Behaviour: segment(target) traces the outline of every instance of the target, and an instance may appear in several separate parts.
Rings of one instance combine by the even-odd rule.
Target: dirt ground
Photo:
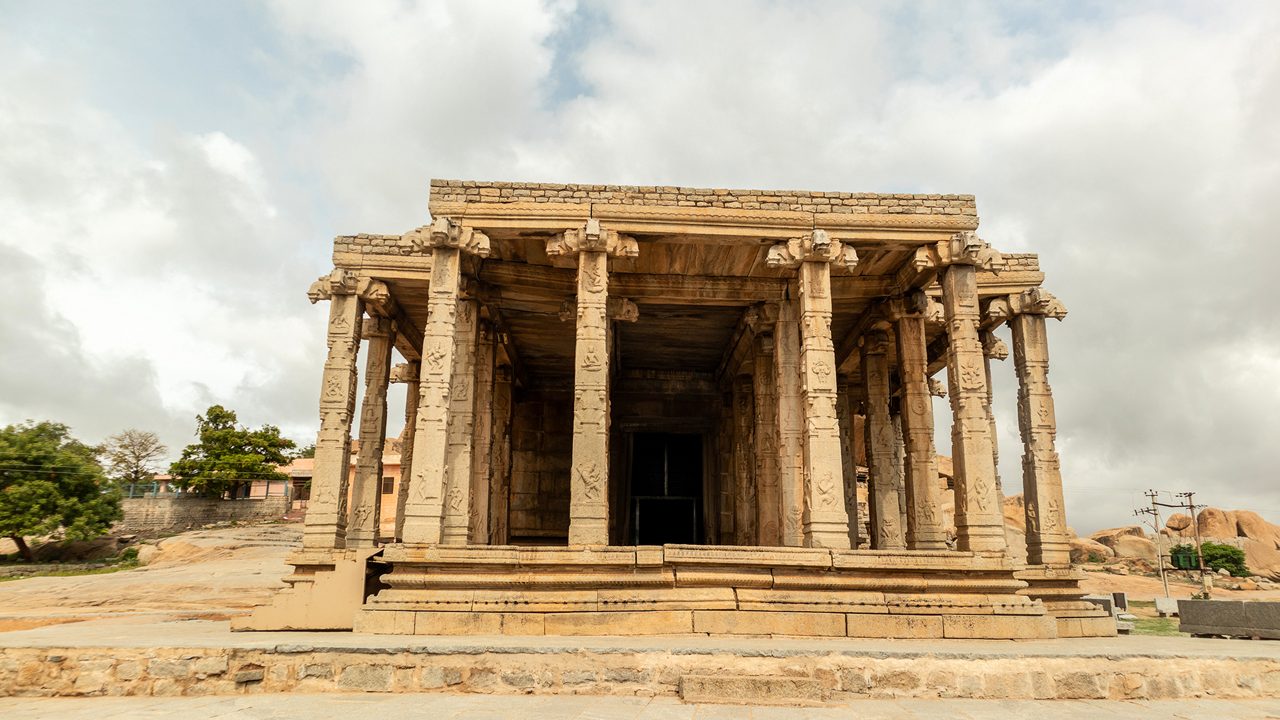
[[[1140,575],[1122,575],[1086,570],[1085,589],[1091,594],[1106,594],[1114,592],[1126,592],[1129,600],[1150,601],[1157,597],[1164,597],[1164,591],[1159,577],[1151,577]],[[1280,590],[1262,591],[1236,591],[1215,587],[1213,597],[1221,599],[1280,600]],[[1189,598],[1200,591],[1198,579],[1191,581],[1171,577],[1169,583],[1169,596],[1175,598]]]
[[[298,544],[301,534],[301,524],[265,525],[193,531],[159,541],[157,555],[144,567],[107,574],[60,577],[38,577],[0,583],[0,631],[21,629],[103,616],[130,615],[224,619],[265,601],[272,589],[284,586],[280,579],[291,569],[283,562],[289,550]]]

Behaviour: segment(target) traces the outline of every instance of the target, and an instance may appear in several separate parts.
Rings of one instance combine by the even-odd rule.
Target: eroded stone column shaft
[[[803,519],[804,505],[804,409],[801,386],[800,358],[801,346],[798,308],[795,300],[785,300],[779,303],[774,337],[779,455],[779,485],[781,533],[781,542],[783,546],[799,547],[804,545]]]
[[[942,299],[949,338],[948,373],[948,391],[953,415],[952,450],[955,468],[957,545],[960,550],[1002,552],[1006,550],[1002,513],[995,473],[990,423],[987,414],[987,387],[983,351],[978,332],[979,313],[975,266],[967,264],[952,264],[941,273]]]
[[[603,545],[608,543],[609,401],[608,309],[608,254],[601,250],[584,250],[578,253],[578,270],[575,363],[574,429],[572,451],[569,545]]]
[[[858,531],[859,521],[857,495],[857,466],[854,447],[854,427],[852,401],[849,385],[842,380],[838,383],[837,396],[837,414],[840,431],[842,471],[844,483],[844,501],[846,513],[848,517],[850,544],[851,548],[857,548],[859,543]]]
[[[448,545],[465,545],[470,541],[471,531],[469,526],[472,515],[472,477],[476,382],[475,368],[478,307],[473,299],[460,299],[457,304],[455,335],[454,363],[450,393],[447,452],[446,457],[446,486],[441,543]]]
[[[896,335],[902,392],[901,416],[903,442],[905,446],[904,487],[907,499],[906,540],[908,548],[922,550],[940,550],[946,548],[946,537],[941,518],[941,497],[934,439],[934,425],[932,399],[928,384],[926,335],[923,315],[907,315],[896,322]]]
[[[803,404],[805,416],[805,507],[802,523],[805,545],[811,547],[849,548],[848,518],[845,511],[838,422],[835,409],[836,393],[836,364],[831,332],[830,262],[823,260],[806,260],[800,263],[799,292],[802,337],[800,356]]]
[[[356,294],[335,294],[330,295],[330,312],[327,338],[328,350],[323,372],[320,405],[321,426],[317,438],[310,495],[304,527],[303,547],[309,549],[332,549],[346,547],[347,506],[351,423],[355,411],[358,349],[361,338],[363,302]]]
[[[1036,314],[1020,314],[1009,320],[1013,335],[1013,351],[1019,383],[1018,407],[1020,431],[1024,446],[1023,472],[1027,527],[1028,564],[1070,565],[1070,550],[1066,527],[1063,491],[1059,458],[1055,448],[1056,422],[1052,393],[1048,380],[1049,361],[1045,316]]]
[[[394,536],[399,542],[403,537],[405,510],[414,465],[413,450],[417,422],[418,406],[420,397],[419,378],[419,362],[410,362],[398,366],[393,372],[393,381],[406,384],[405,405],[405,424],[400,436],[401,458],[400,474],[397,492]]]
[[[475,389],[470,500],[469,543],[474,544],[488,544],[490,535],[491,449],[493,441],[494,403],[494,370],[495,354],[494,335],[492,327],[488,322],[481,322],[478,327],[475,355],[474,384]]]
[[[755,545],[758,536],[757,515],[757,503],[755,429],[753,390],[753,382],[750,375],[738,375],[733,384],[734,407],[735,517],[735,545]]]
[[[508,532],[508,519],[511,473],[511,427],[513,403],[512,371],[509,366],[496,367],[493,400],[493,434],[491,446],[491,486],[489,520],[489,543],[495,545],[505,544],[509,541]]]
[[[757,496],[757,545],[776,546],[781,544],[781,503],[779,483],[779,446],[777,438],[777,402],[773,339],[772,334],[762,333],[756,337],[753,380],[754,388],[756,478]]]
[[[387,394],[391,364],[391,354],[394,329],[390,320],[378,317],[365,319],[363,334],[367,339],[366,351],[365,390],[362,405],[356,468],[351,490],[350,520],[345,544],[350,548],[374,547],[380,533],[383,465],[382,455],[385,442],[387,418]]]
[[[894,429],[890,416],[890,392],[887,354],[889,341],[885,332],[876,330],[868,333],[863,338],[861,365],[865,385],[867,449],[870,479],[869,492],[870,527],[872,547],[878,550],[896,550],[905,548],[905,537],[900,517]]]
[[[413,472],[404,514],[403,541],[407,543],[439,544],[442,536],[451,389],[455,360],[455,338],[460,278],[460,250],[452,247],[435,247],[432,256],[432,273],[428,296],[428,318],[425,326],[420,374],[420,395],[413,451]]]

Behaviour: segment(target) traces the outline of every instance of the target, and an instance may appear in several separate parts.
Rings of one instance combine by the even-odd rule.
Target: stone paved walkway
[[[1234,720],[1280,719],[1280,700],[1250,701],[1196,700],[1170,701],[1128,701],[863,700],[839,706],[799,708],[714,705],[686,705],[673,698],[633,698],[572,696],[506,697],[475,695],[289,695],[188,698],[64,698],[42,699],[0,698],[0,717],[10,720],[120,720],[181,718],[270,720],[303,717],[309,720],[342,719],[373,716],[441,720],[555,719],[602,720],[819,720],[856,717],[862,720],[933,718],[955,718],[959,720],[986,720],[1084,718],[1091,720],[1230,718]]]

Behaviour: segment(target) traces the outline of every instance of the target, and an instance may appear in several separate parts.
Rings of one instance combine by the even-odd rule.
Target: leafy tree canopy
[[[112,522],[121,517],[118,492],[110,485],[98,460],[99,449],[72,438],[66,425],[50,422],[28,422],[0,429],[0,535],[12,538],[23,557],[28,560],[34,559],[24,537],[62,534],[66,539],[85,540],[99,536],[108,530]]]
[[[278,427],[266,425],[254,431],[237,424],[236,413],[219,405],[212,405],[203,416],[197,416],[197,435],[199,442],[186,446],[179,460],[171,464],[170,472],[178,486],[207,495],[220,495],[238,482],[260,479],[286,480],[288,476],[277,471],[277,466],[290,462],[289,451],[295,447],[294,441],[281,437]]]
[[[315,458],[316,444],[310,444],[301,448],[295,453],[294,457],[301,458]]]
[[[1246,557],[1243,550],[1230,545],[1208,542],[1203,542],[1201,546],[1205,566],[1217,571],[1225,568],[1233,577],[1247,577],[1251,575],[1246,565]]]

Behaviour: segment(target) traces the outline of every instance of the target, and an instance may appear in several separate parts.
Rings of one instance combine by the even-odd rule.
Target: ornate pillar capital
[[[779,317],[779,306],[774,303],[760,303],[747,309],[744,315],[744,322],[753,334],[760,335],[766,333],[772,333]]]
[[[603,227],[598,220],[591,218],[581,227],[569,229],[548,241],[546,247],[547,256],[553,257],[570,256],[582,252],[604,252],[611,257],[633,258],[639,255],[638,242],[633,238]]]
[[[375,304],[382,304],[390,300],[390,293],[386,284],[368,277],[359,275],[343,268],[335,268],[331,273],[322,276],[312,283],[307,292],[308,298],[313,305],[322,300],[330,300],[337,295],[357,295],[364,301]]]
[[[828,262],[851,270],[858,264],[858,257],[855,249],[837,240],[832,239],[825,230],[817,229],[800,237],[777,243],[770,248],[765,263],[771,268],[796,268],[803,262]]]
[[[377,316],[363,318],[361,334],[363,338],[386,338],[392,336],[395,330],[395,324],[391,319]]]
[[[952,265],[971,265],[984,270],[999,270],[1005,268],[1005,262],[1001,254],[972,231],[963,231],[955,234],[949,239],[938,243],[936,247],[940,265],[944,267]]]
[[[450,248],[481,257],[487,257],[490,252],[490,240],[484,233],[464,225],[448,217],[434,218],[430,225],[422,226],[402,236],[411,242],[414,248],[420,252],[437,248]]]
[[[892,297],[888,301],[884,306],[885,315],[891,321],[896,322],[907,317],[920,317],[928,315],[931,309],[931,300],[922,290],[913,290],[906,293]],[[940,317],[942,312],[941,305],[937,303],[936,310]]]
[[[984,357],[990,359],[1003,360],[1007,359],[1009,352],[1008,346],[998,337],[993,333],[989,331],[983,331],[981,334],[981,340]]]

